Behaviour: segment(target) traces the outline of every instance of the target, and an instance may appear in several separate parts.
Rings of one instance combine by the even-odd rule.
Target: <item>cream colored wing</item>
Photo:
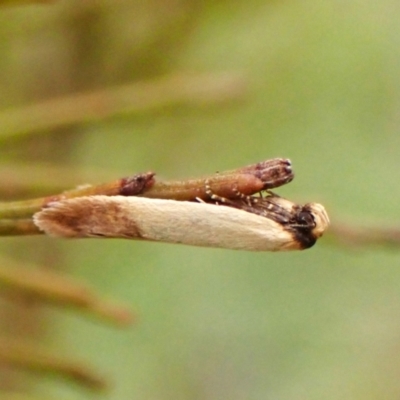
[[[62,237],[104,237],[140,239],[199,246],[258,251],[274,251],[301,249],[305,247],[297,238],[296,229],[290,226],[285,226],[268,218],[238,209],[214,204],[144,198],[140,197],[108,196],[99,195],[75,198],[54,203],[34,215],[34,220],[37,226],[47,234]],[[322,228],[318,230],[319,236]]]

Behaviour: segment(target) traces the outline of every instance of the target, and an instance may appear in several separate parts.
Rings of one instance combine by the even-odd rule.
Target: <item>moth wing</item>
[[[53,204],[34,215],[34,221],[39,228],[49,235],[65,237],[110,237],[152,240],[161,242],[178,243],[200,246],[259,251],[274,251],[295,249],[299,248],[291,232],[287,230],[280,224],[268,218],[230,207],[212,204],[156,199],[150,199],[139,197],[109,196],[98,195],[83,197],[61,201]]]

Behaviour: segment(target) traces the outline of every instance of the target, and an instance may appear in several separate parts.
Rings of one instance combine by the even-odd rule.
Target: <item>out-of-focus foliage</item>
[[[0,8],[0,106],[3,111],[74,93],[107,88],[175,74],[241,73],[249,86],[239,97],[223,106],[166,106],[156,111],[92,121],[4,143],[1,149],[1,162],[53,162],[85,171],[96,167],[120,172],[121,176],[153,169],[164,178],[185,177],[232,168],[276,156],[292,158],[296,179],[277,192],[295,201],[319,201],[326,206],[334,223],[397,225],[400,221],[400,188],[396,180],[400,164],[399,150],[400,60],[400,4],[395,1],[217,1],[101,1],[96,2],[60,1],[52,4]],[[98,369],[108,372],[115,384],[107,399],[226,399],[230,400],[398,399],[400,395],[398,349],[400,345],[400,253],[395,249],[342,247],[325,237],[312,249],[299,253],[281,254],[251,253],[113,240],[58,241],[43,237],[3,240],[2,249],[20,259],[31,259],[64,268],[103,291],[127,302],[141,315],[139,324],[130,330],[117,331],[53,311],[38,332],[57,351],[89,359]],[[84,399],[88,395],[74,387],[50,380],[37,382],[36,393],[50,393],[59,399]]]

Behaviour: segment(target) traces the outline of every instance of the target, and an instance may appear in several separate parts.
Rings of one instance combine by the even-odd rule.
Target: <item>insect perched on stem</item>
[[[158,183],[154,181],[154,174],[148,175],[148,180],[141,191],[131,196],[97,194],[71,198],[50,203],[34,215],[34,222],[39,229],[52,236],[75,238],[118,238],[137,239],[211,247],[257,251],[301,250],[311,247],[329,226],[329,218],[323,206],[316,203],[309,203],[302,206],[269,192],[264,197],[253,195],[263,190],[279,186],[294,179],[290,161],[283,159],[274,159],[236,170],[221,173],[200,179],[169,183]],[[129,195],[125,179],[122,193]],[[137,181],[131,179],[130,184],[137,188]]]

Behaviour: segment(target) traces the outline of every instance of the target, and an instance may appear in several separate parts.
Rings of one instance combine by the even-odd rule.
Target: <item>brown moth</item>
[[[329,218],[323,206],[317,203],[300,205],[270,193],[268,197],[247,197],[243,199],[227,199],[226,203],[182,201],[136,197],[95,195],[74,198],[51,203],[45,208],[34,215],[34,223],[48,235],[69,238],[115,238],[138,239],[210,247],[255,251],[272,251],[299,250],[311,247],[329,226]]]

